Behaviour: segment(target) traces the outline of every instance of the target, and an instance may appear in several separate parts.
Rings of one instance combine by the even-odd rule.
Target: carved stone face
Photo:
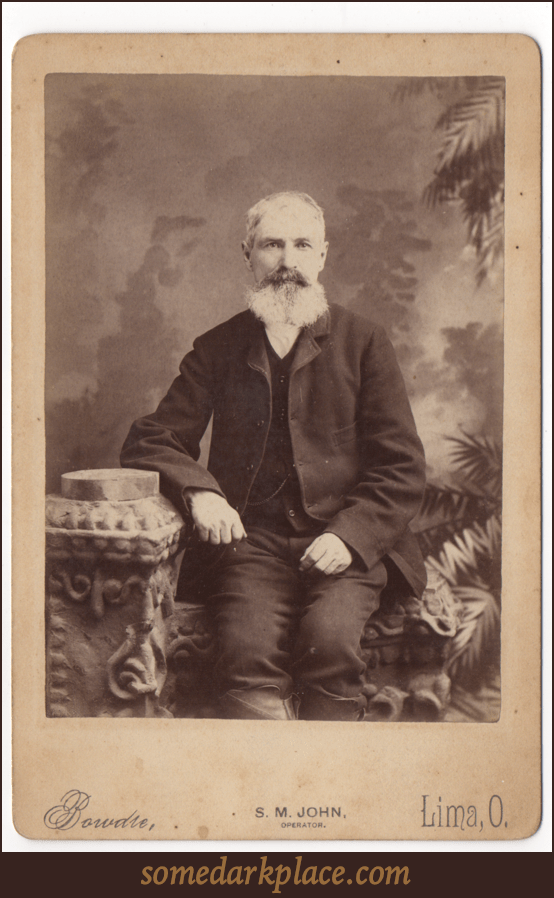
[[[298,271],[309,284],[314,284],[324,266],[327,253],[328,245],[323,238],[322,226],[309,206],[300,200],[291,199],[272,206],[265,212],[256,229],[252,249],[243,242],[243,250],[247,267],[253,274],[257,284],[265,277],[280,268]]]

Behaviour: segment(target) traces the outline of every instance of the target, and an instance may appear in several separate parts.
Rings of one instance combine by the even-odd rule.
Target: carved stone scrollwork
[[[214,671],[216,654],[213,622],[207,606],[174,601],[185,526],[172,504],[158,493],[156,473],[117,470],[76,472],[62,477],[62,495],[47,497],[46,547],[47,551],[47,715],[54,717],[218,717]],[[443,578],[430,567],[428,586],[420,600],[392,589],[381,607],[369,620],[362,639],[362,654],[367,667],[363,692],[367,700],[365,721],[442,720],[449,701],[450,683],[445,667],[452,639],[458,629],[462,607]]]
[[[461,620],[462,605],[452,592],[446,580],[431,567],[428,570],[428,585],[421,599],[413,597],[380,610],[373,614],[365,629],[362,645],[362,652],[367,665],[365,693],[368,699],[365,721],[434,721],[442,719],[450,698],[450,680],[444,669],[451,643]]]
[[[213,678],[213,666],[215,662],[215,641],[212,626],[205,605],[180,603],[166,623],[168,677],[162,698],[176,717],[203,717],[218,716],[218,711],[215,705],[215,697],[212,692]]]
[[[82,471],[62,477],[62,496],[47,496],[47,571],[47,713],[53,717],[94,716],[172,716],[159,700],[167,677],[165,618],[173,614],[179,552],[185,525],[172,505],[157,493],[157,476],[147,471]]]

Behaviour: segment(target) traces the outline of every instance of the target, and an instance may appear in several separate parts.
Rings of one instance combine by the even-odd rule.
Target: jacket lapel
[[[291,375],[297,370],[307,364],[322,351],[316,339],[330,333],[330,312],[327,310],[314,324],[302,330],[299,336],[294,359],[291,368]],[[253,317],[252,337],[247,358],[247,362],[250,367],[261,372],[270,383],[271,377],[270,367],[263,334],[263,324]]]
[[[247,365],[263,374],[268,382],[271,383],[271,373],[263,333],[263,324],[252,316],[252,332],[249,349],[247,357]]]
[[[314,324],[307,328],[303,329],[299,337],[295,355],[291,368],[291,375],[310,362],[322,351],[317,342],[317,338],[325,335],[330,332],[330,312],[327,310]]]

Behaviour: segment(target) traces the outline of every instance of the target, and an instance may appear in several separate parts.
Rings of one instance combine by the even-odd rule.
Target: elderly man
[[[308,719],[359,720],[365,707],[360,641],[367,619],[379,606],[381,593],[387,583],[420,595],[426,582],[423,562],[409,524],[417,512],[424,488],[424,456],[394,352],[382,328],[336,305],[329,305],[318,279],[327,256],[323,212],[307,194],[285,192],[262,199],[248,213],[243,255],[256,284],[247,292],[248,309],[198,338],[181,364],[180,373],[155,413],[135,422],[122,450],[122,465],[159,471],[162,490],[194,524],[195,541],[186,552],[178,585],[183,597],[201,594],[214,612],[219,651],[214,676],[223,716],[252,719]],[[213,413],[213,429],[207,470],[198,464],[199,444]]]

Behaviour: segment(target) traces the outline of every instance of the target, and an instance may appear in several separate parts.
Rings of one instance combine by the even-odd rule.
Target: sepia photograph
[[[28,838],[197,840],[516,839],[531,835],[540,823],[540,63],[536,43],[522,35],[228,35],[42,34],[23,39],[14,55],[14,796],[16,829]]]
[[[500,714],[501,536],[503,353],[504,77],[341,77],[339,59],[336,77],[51,74],[45,79],[47,589],[47,712],[51,717],[152,716],[363,721],[495,721]]]

